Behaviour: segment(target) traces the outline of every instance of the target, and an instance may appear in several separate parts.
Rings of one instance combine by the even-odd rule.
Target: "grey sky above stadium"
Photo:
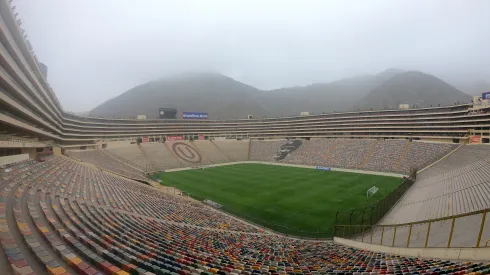
[[[135,86],[145,82],[183,72],[210,71],[224,74],[237,80],[262,89],[270,89],[329,81],[361,74],[373,74],[388,68],[423,71],[438,76],[451,83],[483,79],[490,80],[490,0],[388,1],[309,1],[265,0],[229,1],[103,0],[13,0],[38,59],[49,67],[48,79],[67,111],[85,111]]]

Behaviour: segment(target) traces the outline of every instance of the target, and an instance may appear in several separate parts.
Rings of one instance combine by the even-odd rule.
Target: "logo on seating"
[[[289,141],[285,144],[281,146],[273,157],[276,161],[279,161],[285,159],[288,155],[292,153],[296,150],[302,145],[302,141],[300,140],[292,140],[294,141]]]
[[[194,148],[187,144],[181,142],[177,142],[172,145],[172,149],[175,155],[179,158],[185,161],[190,163],[197,164],[201,163],[202,159],[202,157]]]

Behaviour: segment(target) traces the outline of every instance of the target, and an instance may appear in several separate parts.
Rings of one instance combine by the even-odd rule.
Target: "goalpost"
[[[372,187],[367,190],[367,198],[372,197],[379,189],[378,187],[374,186]]]

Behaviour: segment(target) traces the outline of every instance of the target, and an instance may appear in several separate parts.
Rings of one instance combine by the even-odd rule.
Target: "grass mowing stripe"
[[[280,224],[285,227],[272,228],[284,233],[308,236],[309,232],[322,232],[331,231],[336,211],[362,207],[373,204],[395,188],[403,181],[398,178],[383,176],[351,173],[334,171],[320,171],[312,169],[293,167],[258,164],[237,164],[232,165],[159,174],[162,184],[176,187],[200,199],[209,199],[223,205],[228,210],[270,228]],[[366,199],[366,190],[375,184],[380,190],[370,199]]]

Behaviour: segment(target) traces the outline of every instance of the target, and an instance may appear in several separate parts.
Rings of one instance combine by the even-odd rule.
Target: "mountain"
[[[208,112],[211,118],[219,118],[246,117],[252,110],[256,116],[265,116],[269,115],[254,98],[262,91],[248,85],[241,83],[223,75],[211,73],[194,73],[192,74],[184,74],[174,77],[154,81],[135,87],[120,95],[107,101],[93,109],[90,113],[92,116],[125,117],[143,114],[148,116],[148,118],[157,116],[159,108],[178,108],[179,114],[184,111],[195,112]]]
[[[250,114],[256,117],[273,117],[298,115],[303,111],[317,114],[325,112],[376,109],[396,109],[400,103],[421,106],[440,105],[450,105],[456,102],[469,102],[472,98],[441,80],[433,76],[419,72],[389,69],[374,75],[367,75],[343,79],[327,83],[319,83],[301,87],[294,87],[265,91],[260,90],[225,76],[211,73],[185,74],[150,82],[136,87],[118,96],[103,103],[90,112],[91,116],[120,117],[132,117],[143,113],[150,118],[156,117],[159,108],[178,108],[179,114],[184,111],[199,112],[208,112],[211,119],[238,118],[245,118]]]
[[[298,115],[300,112],[305,111],[316,114],[325,112],[342,111],[351,110],[353,105],[361,98],[367,95],[373,89],[385,81],[394,76],[403,72],[397,69],[388,69],[376,75],[361,76],[343,79],[328,83],[322,83],[301,87],[295,87],[279,89],[265,92],[259,96],[260,101],[266,109],[276,116],[283,116]]]
[[[385,108],[390,109],[394,109],[398,108],[399,104],[408,104],[411,106],[415,105],[419,107],[427,107],[431,105],[451,105],[458,102],[463,103],[470,102],[472,97],[460,91],[438,78],[421,72],[413,71],[409,71],[393,76],[374,89],[361,100],[356,106],[360,109],[381,109]]]

